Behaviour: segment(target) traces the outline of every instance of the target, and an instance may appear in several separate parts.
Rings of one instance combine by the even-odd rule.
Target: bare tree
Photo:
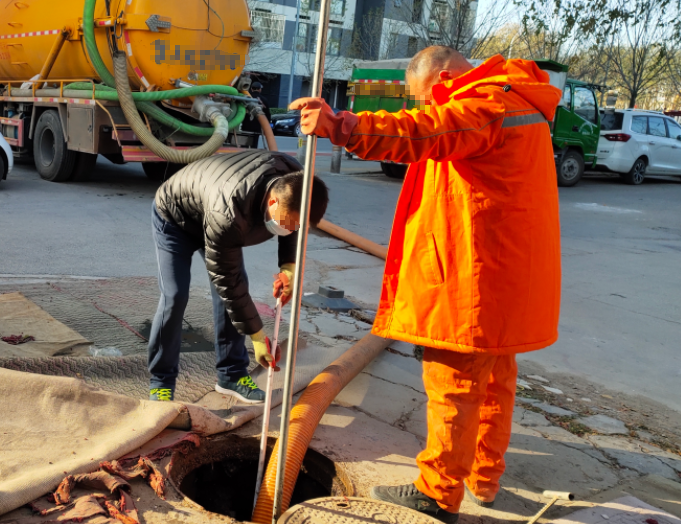
[[[255,32],[255,36],[250,42],[248,60],[246,66],[246,71],[255,71],[267,69],[279,63],[285,55],[285,51],[283,51],[283,45],[285,22],[285,16],[276,14],[257,7],[253,0],[249,0],[248,4],[251,15],[251,24]]]
[[[605,48],[617,76],[618,81],[629,96],[629,108],[636,107],[638,98],[656,85],[668,68],[668,63],[665,57],[665,41],[672,36],[669,30],[672,26],[670,18],[670,6],[668,0],[619,0],[617,7],[621,20],[618,31],[611,45]]]

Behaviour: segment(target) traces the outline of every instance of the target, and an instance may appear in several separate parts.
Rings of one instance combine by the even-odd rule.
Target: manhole
[[[203,439],[200,446],[185,455],[178,453],[174,454],[171,464],[170,479],[184,497],[202,509],[231,517],[239,521],[249,521],[252,516],[259,449],[259,438],[245,438],[234,435],[219,435]],[[319,497],[338,496],[348,497],[354,494],[352,483],[348,480],[341,467],[325,456],[312,450],[307,451],[292,498],[291,506]],[[268,442],[268,460],[276,439],[272,438]]]
[[[428,516],[404,507],[384,502],[352,497],[326,497],[301,503],[291,508],[280,517],[276,524],[364,524],[370,522],[374,522],[390,524],[438,524],[438,521]]]

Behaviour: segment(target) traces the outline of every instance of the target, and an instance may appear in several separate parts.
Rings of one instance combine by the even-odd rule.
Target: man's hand
[[[301,111],[301,129],[304,134],[309,135],[313,134],[322,138],[329,138],[334,145],[345,146],[350,139],[351,133],[357,124],[359,120],[355,114],[345,111],[335,114],[329,105],[321,98],[308,97],[299,99],[291,103],[289,109],[293,110],[297,109]]]
[[[272,354],[271,343],[268,337],[266,337],[263,330],[262,330],[250,336],[253,343],[256,361],[262,366],[266,368],[269,366],[273,367],[275,371],[280,371],[280,368],[275,364],[281,359],[281,350],[279,345],[277,345],[274,357]]]
[[[294,277],[295,267],[295,263],[288,263],[282,265],[280,269],[282,271],[278,274],[274,275],[273,292],[273,297],[277,298],[281,296],[281,300],[282,306],[286,305],[290,300],[292,295],[292,286]]]

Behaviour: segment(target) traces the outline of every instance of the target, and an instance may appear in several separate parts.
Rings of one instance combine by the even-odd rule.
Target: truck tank
[[[177,79],[195,85],[230,85],[242,73],[252,34],[246,0],[97,0],[95,7],[95,31],[97,47],[109,72],[113,70],[108,31],[102,29],[115,26],[117,47],[127,53],[131,88],[147,88],[153,86],[160,90],[172,89]],[[90,62],[83,40],[82,25],[84,0],[10,0],[0,7],[0,82],[28,80],[39,74],[58,36],[63,29],[70,30],[70,35],[64,44],[49,74],[49,79],[69,80],[86,79],[101,80]]]

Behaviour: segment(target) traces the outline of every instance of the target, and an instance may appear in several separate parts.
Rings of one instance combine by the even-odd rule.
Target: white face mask
[[[267,217],[268,213],[266,209],[265,216],[265,225],[267,229],[271,234],[279,236],[287,236],[293,232],[283,227],[273,218],[269,219]],[[277,205],[278,208],[278,202]]]

